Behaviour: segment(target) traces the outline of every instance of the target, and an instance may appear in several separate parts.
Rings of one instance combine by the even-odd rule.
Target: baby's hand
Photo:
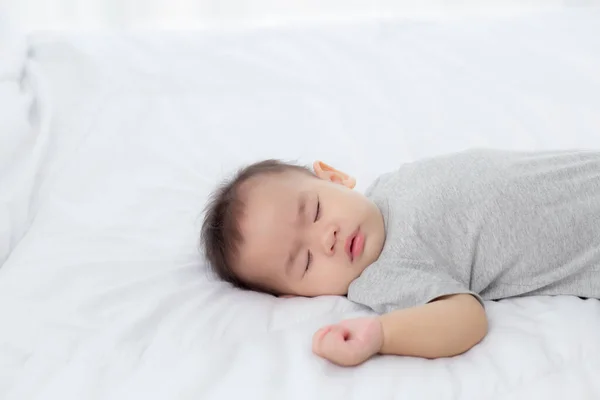
[[[340,321],[338,324],[323,327],[314,334],[312,348],[314,353],[336,364],[343,366],[354,366],[360,364],[379,352],[383,343],[383,334],[381,322],[377,317],[367,317]]]

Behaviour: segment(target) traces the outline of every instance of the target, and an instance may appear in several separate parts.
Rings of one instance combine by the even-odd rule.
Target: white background
[[[328,20],[354,20],[358,19],[412,17],[443,18],[468,14],[509,14],[526,12],[540,9],[600,4],[600,0],[0,0],[0,8],[13,21],[27,30],[87,30],[116,29],[120,30],[143,29],[179,29],[232,28],[259,25],[282,25]]]

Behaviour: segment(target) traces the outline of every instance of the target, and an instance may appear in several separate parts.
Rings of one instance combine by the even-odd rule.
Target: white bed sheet
[[[234,290],[207,277],[197,246],[200,211],[211,188],[228,170],[242,162],[273,156],[307,162],[320,157],[357,175],[360,189],[380,173],[417,158],[477,146],[523,149],[582,147],[600,149],[600,10],[589,8],[520,18],[435,23],[403,22],[240,32],[222,35],[34,36],[30,62],[43,77],[53,112],[34,222],[0,271],[0,399],[269,399],[377,399],[591,399],[600,397],[600,302],[569,297],[516,299],[487,304],[491,331],[482,343],[462,357],[434,360],[378,356],[358,368],[340,369],[310,354],[310,336],[320,325],[367,312],[339,297],[285,300]]]
[[[33,95],[23,87],[21,79],[25,68],[27,47],[25,35],[15,29],[5,21],[0,13],[0,266],[6,260],[11,251],[26,229],[25,222],[27,218],[27,194],[31,192],[30,187],[21,183],[26,155],[31,148],[35,139],[34,134],[28,118]],[[25,196],[19,196],[18,193],[25,193]]]

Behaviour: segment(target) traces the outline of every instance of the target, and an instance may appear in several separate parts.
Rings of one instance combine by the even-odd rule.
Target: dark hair
[[[296,171],[312,174],[311,170],[306,167],[273,159],[269,159],[249,165],[239,170],[232,179],[224,181],[211,195],[204,211],[204,218],[201,231],[201,243],[210,267],[220,279],[230,283],[239,288],[275,294],[272,290],[263,285],[246,282],[235,274],[233,267],[239,252],[239,247],[243,240],[239,225],[239,219],[245,206],[240,191],[241,186],[253,178],[270,174],[276,174],[291,171]]]

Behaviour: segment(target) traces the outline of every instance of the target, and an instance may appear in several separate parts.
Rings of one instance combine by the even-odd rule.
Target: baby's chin
[[[348,283],[331,290],[326,290],[322,292],[321,296],[347,296],[348,291],[349,287],[349,283]]]
[[[291,295],[279,296],[282,297],[293,297],[297,296],[314,298],[312,297],[331,296],[346,296],[348,292],[348,288],[342,289],[338,288],[334,289],[329,289],[317,288],[319,289],[305,291],[296,295]]]
[[[292,286],[287,288],[285,296],[290,297],[298,296],[303,297],[335,296],[346,296],[348,292],[350,284],[356,279],[354,276],[346,276],[344,280],[326,281],[322,279],[317,283],[313,285],[306,285],[302,287],[293,288]],[[288,292],[293,292],[288,295]],[[279,297],[285,297],[280,295]]]

